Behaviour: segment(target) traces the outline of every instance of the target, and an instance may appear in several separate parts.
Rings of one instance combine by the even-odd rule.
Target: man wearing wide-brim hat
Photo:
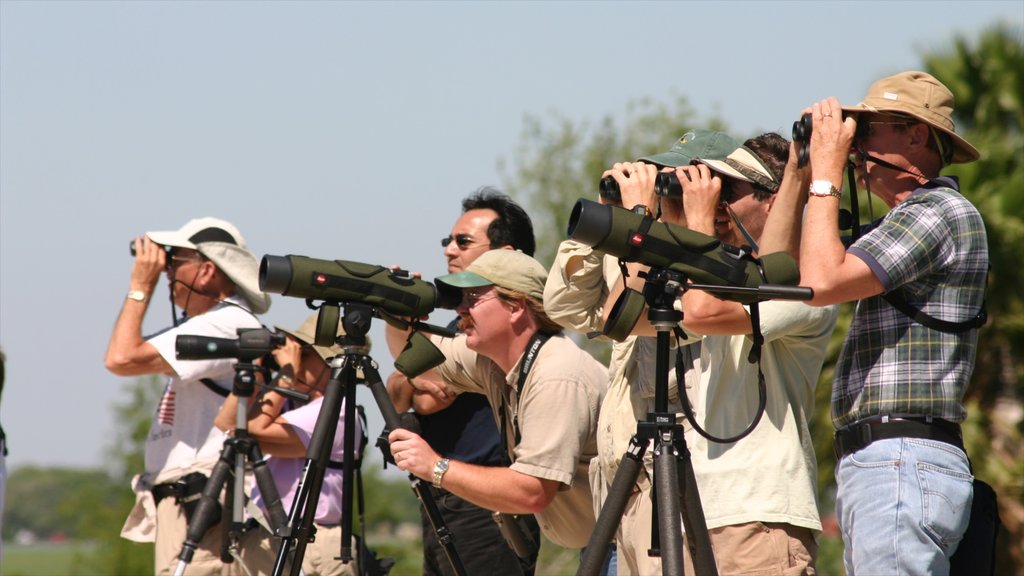
[[[177,564],[176,558],[185,539],[188,517],[206,478],[219,457],[226,435],[214,427],[214,419],[234,380],[233,358],[182,361],[176,358],[176,337],[181,334],[236,339],[240,328],[260,328],[260,322],[254,314],[267,311],[271,300],[258,288],[258,263],[238,229],[230,223],[216,218],[198,218],[173,231],[148,232],[134,241],[134,259],[129,288],[109,342],[105,360],[107,369],[120,376],[163,374],[169,377],[146,440],[145,471],[132,482],[138,500],[123,529],[122,537],[141,542],[155,542],[155,574],[171,573]],[[184,321],[175,320],[176,325],[146,339],[140,329],[156,285],[164,271],[167,276],[174,306],[182,308]],[[219,574],[223,567],[220,557],[220,529],[209,529],[189,564],[189,574]]]
[[[978,210],[959,192],[957,179],[939,175],[945,165],[975,161],[980,153],[955,131],[952,93],[938,80],[925,72],[907,71],[874,82],[860,105],[844,107],[832,97],[811,106],[813,130],[809,142],[812,182],[808,192],[800,254],[801,283],[814,289],[813,305],[858,301],[855,313],[836,365],[832,397],[832,415],[836,433],[837,513],[845,544],[844,560],[848,574],[943,574],[967,527],[973,495],[971,472],[959,430],[966,415],[963,397],[974,366],[989,258],[984,224]],[[837,232],[843,170],[852,151],[859,184],[888,204],[890,212],[846,249]]]

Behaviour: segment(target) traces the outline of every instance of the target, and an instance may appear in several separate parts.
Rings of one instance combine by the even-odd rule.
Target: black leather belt
[[[960,425],[943,419],[927,419],[923,417],[875,417],[862,420],[838,430],[835,435],[834,449],[837,460],[864,448],[877,440],[896,438],[920,438],[944,442],[964,450]]]

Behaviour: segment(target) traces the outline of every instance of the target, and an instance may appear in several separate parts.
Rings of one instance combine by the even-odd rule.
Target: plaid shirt
[[[967,415],[962,400],[975,364],[978,329],[950,335],[925,327],[895,309],[879,295],[859,301],[837,363],[832,396],[832,418],[837,429],[867,417],[886,414],[929,415],[960,423]],[[865,261],[888,291],[900,288],[907,302],[930,316],[952,322],[962,322],[975,316],[982,306],[989,263],[985,227],[978,210],[956,190],[956,181],[942,178],[942,185],[932,184],[917,190],[887,214],[880,224],[856,242],[847,251]]]

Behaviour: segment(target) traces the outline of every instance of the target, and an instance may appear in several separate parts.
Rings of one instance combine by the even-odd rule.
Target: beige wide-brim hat
[[[906,71],[882,79],[871,85],[864,100],[855,106],[844,106],[843,111],[857,113],[862,112],[893,113],[911,116],[949,135],[953,143],[953,152],[950,163],[968,163],[978,160],[980,156],[978,150],[956,133],[952,117],[954,102],[953,94],[948,88],[931,75],[920,71]]]
[[[341,345],[337,343],[330,346],[319,346],[315,344],[318,314],[314,313],[305,320],[301,326],[296,329],[287,329],[279,326],[275,326],[275,330],[285,333],[298,341],[302,344],[311,346],[325,362],[336,356],[344,354],[345,352]],[[345,336],[345,331],[340,321],[338,324],[336,336],[341,337]],[[367,349],[369,346],[369,339],[367,336]]]
[[[153,231],[145,233],[148,238],[159,245],[183,248],[195,250],[211,261],[235,284],[237,292],[248,304],[252,312],[256,314],[265,313],[271,306],[270,296],[260,290],[258,280],[259,262],[249,250],[243,237],[235,226],[224,220],[208,217],[191,220],[178,230],[170,231]]]

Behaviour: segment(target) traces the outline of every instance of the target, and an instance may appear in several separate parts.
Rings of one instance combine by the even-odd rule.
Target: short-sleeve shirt
[[[919,324],[890,305],[881,295],[859,301],[837,363],[833,392],[832,417],[837,428],[867,417],[885,414],[928,415],[958,422],[967,415],[962,400],[974,367],[978,329],[950,335]],[[893,208],[877,227],[851,245],[848,252],[864,261],[883,285],[886,293],[898,289],[908,303],[933,317],[950,322],[963,322],[978,314],[982,306],[989,263],[985,227],[978,210],[955,189],[956,182],[943,177],[933,184],[916,190],[908,198]]]
[[[242,300],[234,295],[205,313],[189,319],[177,326],[147,339],[175,372],[168,380],[152,421],[145,448],[145,472],[157,483],[171,481],[193,471],[209,472],[218,460],[226,435],[213,425],[224,398],[211,390],[199,380],[206,378],[211,379],[226,392],[232,390],[236,359],[179,360],[176,356],[176,341],[178,334],[237,339],[239,328],[260,328],[260,321],[245,308]]]
[[[314,520],[317,524],[326,525],[337,524],[341,519],[343,496],[343,470],[328,466],[325,470]],[[286,513],[290,510],[306,461],[304,457],[290,458],[267,456],[267,464],[275,483]],[[322,396],[301,407],[283,412],[282,417],[298,436],[307,449],[324,401]],[[345,402],[343,401],[334,433],[330,459],[336,463],[342,463],[344,458]],[[361,425],[357,417],[353,425],[355,451],[353,458],[359,459],[359,445],[362,434]],[[263,508],[264,504],[258,489],[253,489],[253,502]]]
[[[464,335],[454,339],[432,338],[447,358],[437,371],[457,391],[482,393],[486,396],[497,422],[501,422],[500,413],[503,395],[506,399],[507,438],[512,470],[538,478],[556,481],[563,485],[547,508],[536,515],[543,533],[555,543],[568,548],[581,548],[586,545],[595,524],[588,474],[589,462],[596,454],[596,435],[598,412],[607,384],[607,370],[591,356],[563,334],[553,336],[543,345],[524,383],[521,396],[516,392],[522,360],[518,361],[507,377],[493,361],[474,352],[466,346]],[[516,442],[512,426],[514,420],[518,421],[521,439]]]

